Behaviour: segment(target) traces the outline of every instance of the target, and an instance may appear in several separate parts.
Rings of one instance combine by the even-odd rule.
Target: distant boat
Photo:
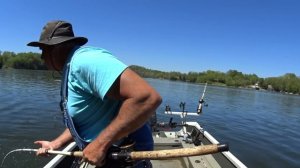
[[[259,83],[255,83],[254,85],[251,85],[251,89],[252,88],[256,90],[260,90],[260,88]]]

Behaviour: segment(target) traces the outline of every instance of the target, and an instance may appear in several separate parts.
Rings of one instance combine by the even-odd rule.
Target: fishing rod
[[[72,156],[79,157],[83,157],[83,153],[80,151],[68,152],[62,151],[50,150],[46,150],[45,153],[48,154],[59,155]],[[37,149],[17,149],[14,151],[18,152],[16,151],[27,152],[36,152],[39,150]]]
[[[182,118],[187,118],[185,117],[189,115],[192,116],[197,116],[201,114],[202,112],[203,106],[207,106],[207,103],[206,105],[204,99],[205,95],[207,86],[207,83],[205,83],[204,89],[202,95],[199,100],[199,103],[197,108],[197,112],[189,112],[185,110],[185,103],[183,102],[180,103],[180,108],[183,110],[180,112],[172,111],[169,105],[166,106],[165,110],[165,114],[174,115],[178,115]]]
[[[63,151],[47,150],[46,149],[46,154],[61,155],[68,156],[83,157],[83,152],[79,151],[69,152]],[[36,152],[39,150],[37,149],[16,149],[11,151],[5,155],[4,159],[3,159],[1,164],[0,167],[2,167],[5,160],[9,154],[16,152]]]
[[[135,160],[141,160],[145,159],[156,160],[161,160],[171,158],[194,156],[210,154],[227,151],[229,150],[229,148],[228,144],[213,144],[209,145],[205,145],[187,148],[173,149],[166,150],[146,151],[132,151],[132,149],[129,149],[125,148],[120,150],[122,151],[118,152],[114,152],[109,155],[109,157],[115,160],[123,159],[128,160],[128,159]],[[72,156],[83,158],[84,158],[84,155],[82,151],[65,152],[65,151],[46,150],[46,153],[49,154],[59,155]],[[2,167],[4,161],[8,155],[14,152],[36,152],[39,150],[37,149],[17,149],[8,153],[4,158],[2,162],[0,167]]]
[[[122,159],[129,160],[127,159],[136,160],[146,159],[155,160],[162,160],[166,159],[182,157],[195,156],[210,154],[227,151],[229,150],[228,144],[213,144],[209,145],[205,145],[187,148],[173,149],[166,150],[146,151],[139,151],[135,152],[133,151],[125,152],[127,151],[115,152],[111,154],[111,159]]]
[[[198,114],[202,113],[203,105],[205,101],[204,102],[204,98],[207,86],[207,83],[206,83],[204,88],[203,93],[200,99],[199,100],[199,104],[197,110],[197,114]]]

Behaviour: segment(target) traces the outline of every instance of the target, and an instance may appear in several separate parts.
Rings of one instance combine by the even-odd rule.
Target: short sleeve
[[[71,61],[71,67],[79,83],[84,90],[96,96],[98,96],[103,100],[108,91],[116,80],[128,66],[126,65],[106,50],[95,48],[84,48],[75,53]]]

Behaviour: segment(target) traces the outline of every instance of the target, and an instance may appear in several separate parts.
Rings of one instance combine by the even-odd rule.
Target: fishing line
[[[5,160],[8,156],[9,155],[12,153],[17,152],[36,152],[39,150],[35,149],[17,149],[13,150],[7,153],[3,159],[0,167],[2,167]]]

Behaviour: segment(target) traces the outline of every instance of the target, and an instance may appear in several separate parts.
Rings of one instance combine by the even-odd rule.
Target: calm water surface
[[[257,168],[270,167],[274,168],[289,167],[300,167],[300,135],[299,131],[300,127],[300,96],[287,95],[251,90],[207,86],[206,101],[208,105],[201,116],[197,118],[189,118],[190,120],[197,121],[220,142],[229,142],[231,152],[249,167]],[[17,148],[37,148],[33,143],[35,140],[46,139],[50,140],[56,137],[64,128],[62,121],[62,117],[58,107],[60,82],[58,80],[54,80],[51,73],[44,71],[16,70],[0,70],[0,162],[7,152]],[[166,105],[170,105],[173,110],[180,110],[179,103],[186,102],[186,110],[191,111],[195,111],[197,107],[197,103],[202,93],[203,86],[185,83],[148,79],[149,83],[155,87],[163,98],[163,102],[157,112],[158,118],[164,121],[168,121],[170,117],[162,113]],[[50,158],[46,158],[37,157],[32,153],[23,153],[11,154],[4,163],[4,167],[42,167]],[[172,116],[178,123],[181,118]]]

